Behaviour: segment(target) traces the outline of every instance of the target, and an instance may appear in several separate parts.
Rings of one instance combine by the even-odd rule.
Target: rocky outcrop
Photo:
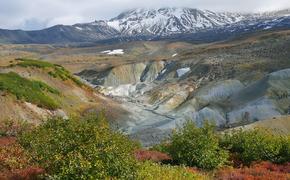
[[[165,66],[165,62],[163,61],[157,61],[155,62],[151,62],[147,63],[146,67],[143,72],[140,78],[140,81],[143,82],[153,82],[157,78],[160,73],[164,68]]]
[[[161,71],[164,67],[164,62],[162,61],[158,61],[154,62],[147,62],[128,64],[115,67],[109,69],[104,71],[98,72],[94,70],[85,70],[77,75],[79,75],[79,76],[93,84],[96,85],[107,87],[117,87],[121,85],[136,84],[142,82],[151,82],[155,80],[158,76]]]
[[[281,116],[281,113],[279,112],[279,108],[276,106],[274,101],[266,98],[263,98],[253,102],[250,102],[246,105],[242,107],[234,109],[234,110],[228,113],[228,119],[229,123],[234,124],[247,124],[249,123],[267,119],[270,119],[274,117]]]
[[[240,81],[236,80],[226,80],[228,81],[223,81],[211,84],[205,87],[200,89],[197,94],[195,98],[197,98],[200,103],[207,104],[217,103],[223,101],[240,91],[245,87]]]
[[[140,63],[136,64],[132,64],[124,65],[111,69],[104,81],[103,85],[106,87],[116,87],[120,85],[129,84],[135,84],[139,82],[140,82],[140,78],[142,74],[146,67],[147,66],[143,63]]]

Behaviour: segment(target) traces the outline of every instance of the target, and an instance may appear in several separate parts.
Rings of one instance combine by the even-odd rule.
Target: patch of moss
[[[9,72],[11,73],[4,74],[0,74],[0,91],[6,91],[16,96],[17,99],[32,103],[37,105],[41,107],[53,110],[57,109],[59,106],[57,102],[49,96],[48,97],[47,93],[56,94],[61,94],[57,90],[40,81],[34,81],[24,78],[13,72]]]
[[[83,86],[83,83],[75,77],[68,71],[63,67],[59,65],[53,64],[48,62],[36,60],[28,59],[20,58],[22,59],[15,59],[19,61],[17,64],[18,66],[25,67],[34,67],[48,70],[48,74],[53,77],[56,78],[58,78],[64,81],[67,80],[71,80],[77,84],[79,86]]]

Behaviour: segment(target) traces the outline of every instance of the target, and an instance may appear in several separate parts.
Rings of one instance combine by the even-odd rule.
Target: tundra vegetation
[[[33,178],[38,172],[42,177],[57,179],[156,179],[205,179],[216,178],[231,179],[232,177],[253,179],[264,177],[270,177],[284,179],[289,178],[289,158],[290,146],[289,136],[275,135],[268,131],[263,129],[258,129],[247,131],[239,130],[223,134],[216,132],[214,126],[208,123],[198,129],[192,122],[188,122],[174,132],[171,138],[167,142],[154,147],[149,151],[141,148],[139,144],[130,140],[124,135],[111,129],[103,113],[95,116],[87,116],[80,119],[73,118],[66,120],[59,118],[53,118],[35,128],[24,131],[18,134],[18,139],[14,138],[14,143],[5,146],[1,146],[1,152],[9,155],[11,159],[7,159],[7,156],[0,158],[2,166],[0,167],[3,172],[10,172],[14,169],[22,169],[29,172]],[[23,177],[23,172],[19,175],[18,171],[13,171],[19,176]],[[12,151],[7,152],[7,147],[15,149]]]
[[[89,117],[82,119],[73,119],[65,120],[57,118],[50,120],[29,132],[24,133],[20,136],[19,141],[22,146],[30,155],[33,162],[38,164],[46,170],[46,176],[57,179],[104,179],[108,178],[117,179],[169,179],[176,177],[179,179],[195,179],[199,176],[190,172],[183,166],[178,167],[158,164],[150,161],[138,162],[134,157],[134,151],[140,148],[139,144],[131,141],[121,133],[112,131],[107,123],[103,113],[96,117]]]
[[[21,100],[35,104],[41,107],[53,110],[58,108],[59,106],[57,102],[51,97],[50,98],[49,94],[55,94],[57,95],[61,93],[57,90],[40,81],[31,80],[24,78],[13,72],[9,72],[11,73],[1,73],[0,76],[0,91],[4,91],[5,92],[10,93],[15,96],[18,100]]]
[[[18,58],[19,59],[15,59],[18,61],[16,65],[19,66],[27,68],[28,67],[33,67],[43,69],[47,71],[49,75],[55,78],[58,78],[64,81],[67,80],[71,80],[77,84],[77,85],[81,86],[83,85],[81,81],[75,77],[67,70],[63,67],[59,65],[50,63],[45,61],[36,60],[32,59]]]

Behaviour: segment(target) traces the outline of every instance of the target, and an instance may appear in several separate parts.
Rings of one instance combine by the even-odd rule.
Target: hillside
[[[290,125],[289,120],[290,122],[289,116],[282,116],[280,117],[276,117],[272,119],[269,119],[262,121],[257,122],[247,125],[235,128],[233,129],[240,129],[242,128],[247,130],[251,130],[257,128],[262,128],[269,129],[273,132],[277,134],[284,134],[288,135],[289,133]]]
[[[1,94],[0,99],[0,113],[1,115],[0,126],[3,127],[6,121],[26,121],[27,123],[38,124],[49,117],[58,116],[63,118],[83,116],[86,113],[95,111],[97,112],[105,108],[112,119],[116,114],[120,115],[122,111],[117,105],[117,104],[97,94],[89,87],[73,76],[66,70],[60,66],[42,61],[26,59],[8,60],[1,60],[2,64],[0,68],[0,90]]]

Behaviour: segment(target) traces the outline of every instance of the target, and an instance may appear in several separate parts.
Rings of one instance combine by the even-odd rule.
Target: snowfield
[[[179,54],[176,53],[171,56],[174,57],[175,57]]]
[[[113,50],[108,50],[100,52],[103,54],[112,55],[123,55],[124,54],[124,50],[122,49],[117,49]]]
[[[187,73],[191,70],[188,66],[187,68],[182,68],[177,70],[177,73],[178,77],[181,77]]]

